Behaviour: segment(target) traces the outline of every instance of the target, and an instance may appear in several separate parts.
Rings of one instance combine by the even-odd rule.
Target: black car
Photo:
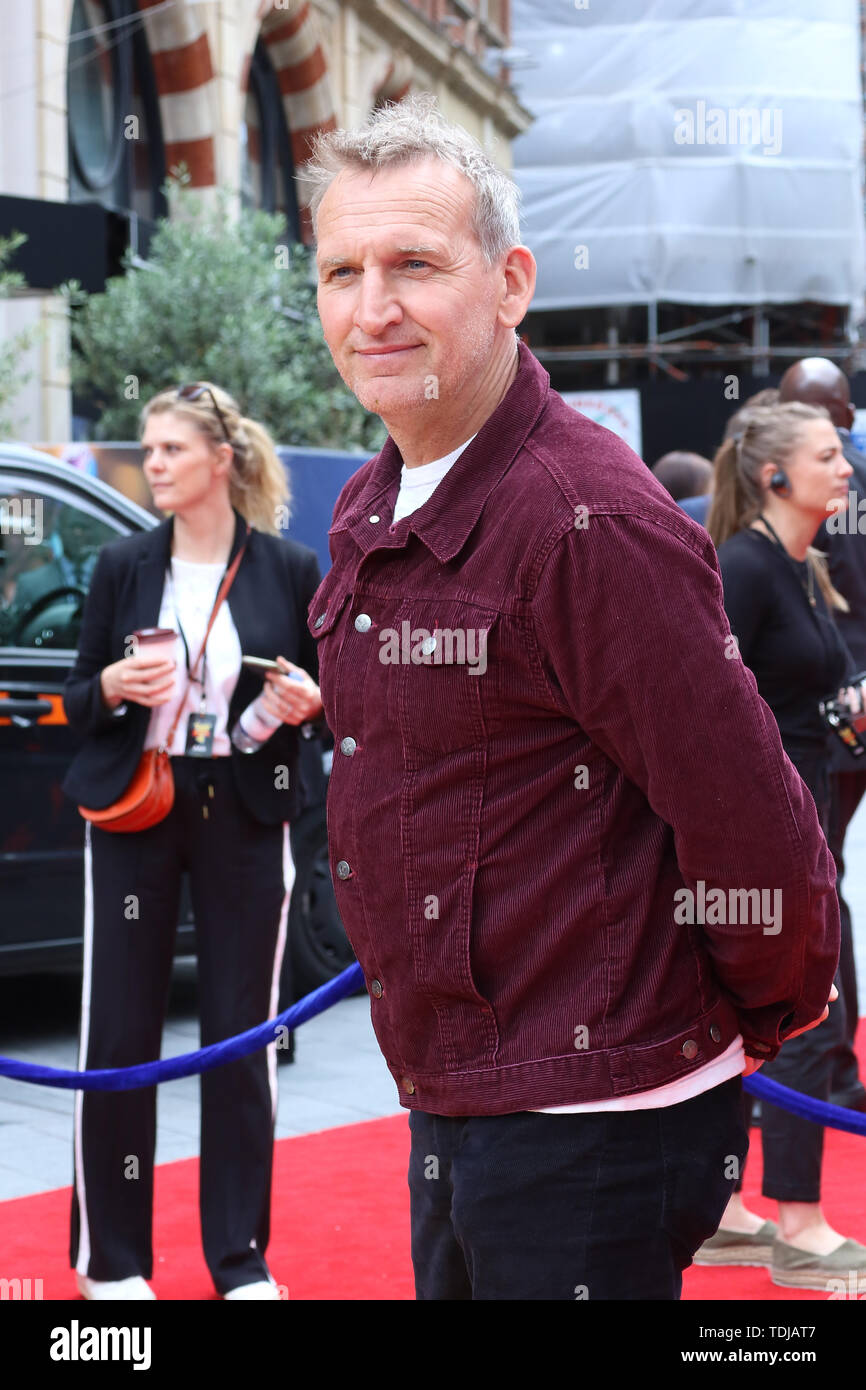
[[[105,542],[157,525],[156,518],[114,488],[32,449],[0,444],[0,815],[0,977],[81,964],[82,941],[84,823],[60,787],[77,741],[65,720],[61,693],[74,658],[84,600],[99,549]],[[289,942],[282,982],[281,1007],[332,977],[354,959],[336,909],[327,852],[324,804],[328,756],[318,739],[301,740],[304,778],[313,791],[310,805],[291,830],[297,876],[290,905]],[[194,953],[192,912],[187,892],[183,893],[176,945],[177,954]]]

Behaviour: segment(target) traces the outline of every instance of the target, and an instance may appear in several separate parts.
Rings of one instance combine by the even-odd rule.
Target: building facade
[[[510,0],[177,0],[33,0],[4,6],[4,41],[0,48],[0,236],[19,229],[29,238],[14,264],[27,275],[29,292],[0,302],[0,339],[37,323],[43,329],[26,365],[31,375],[15,407],[17,437],[48,442],[71,438],[67,322],[55,287],[71,277],[96,290],[117,270],[125,248],[145,255],[150,231],[165,209],[162,187],[168,173],[184,165],[191,185],[204,198],[217,187],[232,189],[244,204],[282,210],[296,239],[311,241],[304,173],[314,135],[340,125],[357,128],[377,106],[416,91],[433,91],[446,115],[468,128],[503,167],[510,168],[510,143],[532,120],[511,89],[507,68]]]

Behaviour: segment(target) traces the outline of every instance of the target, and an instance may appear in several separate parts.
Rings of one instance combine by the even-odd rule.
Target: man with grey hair
[[[783,753],[776,724],[732,650],[713,547],[621,440],[566,406],[516,332],[534,293],[535,261],[519,240],[516,188],[466,132],[445,122],[427,98],[377,112],[366,128],[320,139],[312,172],[321,324],[338,370],[361,402],[384,419],[390,438],[342,489],[330,534],[332,565],[307,614],[319,647],[322,697],[336,746],[329,795],[330,854],[340,912],[366,978],[376,1036],[410,1117],[412,1253],[419,1299],[676,1299],[695,1248],[716,1229],[747,1147],[740,1077],[826,1014],[839,941],[832,866],[810,796]],[[785,904],[770,920],[737,913],[744,901]]]

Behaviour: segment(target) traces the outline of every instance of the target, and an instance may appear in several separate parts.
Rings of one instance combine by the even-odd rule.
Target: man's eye
[[[413,268],[420,267],[425,268],[430,264],[421,258],[411,258],[404,263],[409,267]]]
[[[336,278],[346,278],[351,272],[351,267],[347,266],[343,266],[333,269],[329,278],[333,279]]]

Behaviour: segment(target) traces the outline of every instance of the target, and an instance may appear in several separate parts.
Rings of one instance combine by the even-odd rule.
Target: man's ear
[[[534,256],[527,247],[520,245],[510,248],[505,258],[503,266],[503,292],[497,319],[506,327],[515,328],[520,324],[525,316],[534,294],[537,274],[537,268]]]

